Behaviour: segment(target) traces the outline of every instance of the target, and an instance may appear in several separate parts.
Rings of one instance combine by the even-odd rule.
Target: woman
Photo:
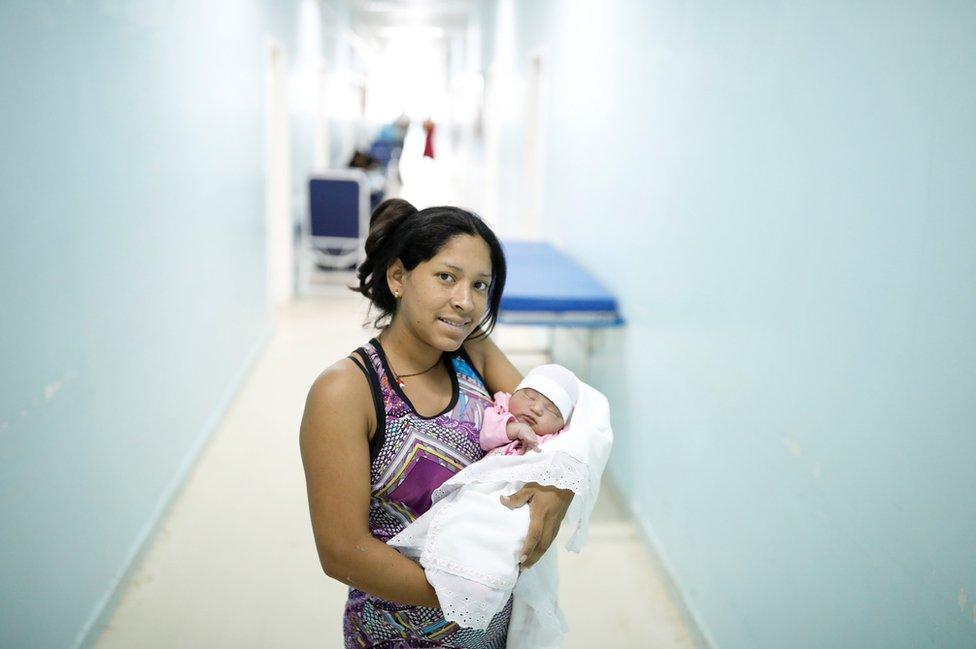
[[[445,622],[435,592],[420,566],[384,543],[430,507],[431,493],[454,473],[485,455],[479,444],[479,429],[485,408],[492,405],[491,393],[514,390],[522,376],[487,336],[496,320],[505,278],[505,258],[496,236],[476,215],[454,207],[436,207],[418,211],[404,200],[392,199],[381,204],[372,215],[364,263],[358,268],[359,289],[379,313],[375,323],[381,330],[376,338],[321,373],[308,394],[300,437],[312,525],[321,565],[326,574],[350,586],[344,617],[345,648],[404,649],[418,647],[504,648],[512,605],[510,601],[483,632]],[[503,503],[512,508],[529,505],[531,524],[522,553],[524,570],[534,564],[550,546],[573,497],[571,491],[530,483]]]

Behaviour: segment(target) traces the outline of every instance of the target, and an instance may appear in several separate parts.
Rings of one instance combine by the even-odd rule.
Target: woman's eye
[[[476,289],[480,291],[487,291],[489,284],[483,281],[479,281],[475,283]]]
[[[445,273],[441,272],[443,273],[438,273],[437,276],[441,279],[445,281],[451,281],[453,280],[453,276],[448,273]]]

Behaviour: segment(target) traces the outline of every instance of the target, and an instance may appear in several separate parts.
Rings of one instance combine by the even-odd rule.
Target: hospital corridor
[[[3,253],[0,268],[0,649],[421,649],[960,649],[976,647],[976,77],[976,5],[961,2],[853,3],[534,0],[110,0],[91,2],[11,0],[0,4]],[[520,507],[496,503],[499,493],[526,501]]]
[[[341,637],[341,612],[347,588],[308,567],[318,565],[308,526],[303,474],[293,445],[308,384],[321,369],[358,346],[370,334],[361,327],[366,312],[357,296],[340,294],[296,301],[279,312],[276,333],[238,393],[188,479],[96,647],[337,647],[329,639]],[[591,538],[582,554],[561,551],[561,602],[567,616],[602,621],[598,624],[573,624],[565,647],[622,646],[698,648],[684,623],[663,575],[648,553],[609,485],[604,485],[591,524]],[[619,599],[641,602],[641,614],[618,608]],[[513,345],[530,337],[516,330],[508,332]]]

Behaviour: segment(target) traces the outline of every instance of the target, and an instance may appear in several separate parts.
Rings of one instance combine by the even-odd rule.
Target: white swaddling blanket
[[[506,649],[559,649],[568,626],[558,605],[558,575],[557,552],[552,546],[533,567],[518,575],[518,557],[528,530],[530,508],[526,505],[512,510],[500,502],[500,495],[510,495],[529,482],[572,490],[575,494],[563,523],[575,528],[566,548],[579,553],[587,537],[589,517],[598,497],[602,475],[613,444],[608,402],[601,393],[580,380],[580,396],[568,427],[540,446],[540,452],[529,451],[523,455],[490,455],[458,472],[432,493],[432,507],[388,542],[407,556],[419,560],[437,593],[446,619],[465,627],[484,629],[514,594],[513,608]]]

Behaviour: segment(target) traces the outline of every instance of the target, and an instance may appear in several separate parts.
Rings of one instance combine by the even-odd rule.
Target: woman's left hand
[[[544,486],[532,482],[524,485],[521,489],[510,496],[501,496],[501,502],[512,510],[528,503],[530,508],[530,525],[520,556],[520,572],[529,568],[537,562],[548,549],[557,535],[562,521],[574,496],[574,491],[548,486]]]

